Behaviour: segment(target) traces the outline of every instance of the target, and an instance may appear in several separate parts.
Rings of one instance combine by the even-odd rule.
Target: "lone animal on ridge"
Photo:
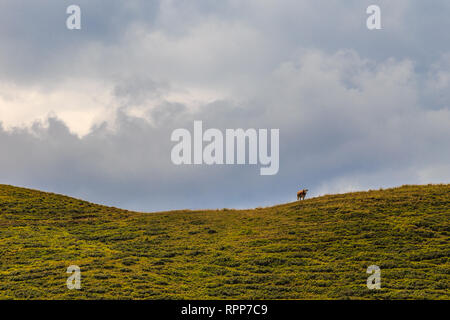
[[[308,191],[308,189],[303,189],[297,192],[297,200],[304,200],[306,195]]]

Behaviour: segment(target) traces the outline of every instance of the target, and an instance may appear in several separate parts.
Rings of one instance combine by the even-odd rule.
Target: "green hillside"
[[[139,213],[102,206],[60,195],[9,186],[0,185],[0,298],[67,299],[119,298],[124,299],[354,299],[450,299],[449,229],[450,213],[450,185],[404,186],[393,189],[325,196],[268,208],[249,210],[178,211],[151,213]],[[369,290],[366,286],[367,275],[366,270],[369,265],[378,265],[381,269],[381,290]],[[68,265],[78,265],[81,269],[81,290],[68,290],[66,285]]]

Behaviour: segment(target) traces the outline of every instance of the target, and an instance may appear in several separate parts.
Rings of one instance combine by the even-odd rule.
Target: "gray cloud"
[[[82,8],[83,28],[80,32],[70,32],[64,28],[66,1],[49,1],[37,3],[7,2],[0,3],[0,108],[0,119],[5,125],[0,131],[1,159],[0,182],[60,192],[97,202],[138,210],[161,210],[183,208],[251,207],[294,200],[297,187],[308,186],[313,195],[411,183],[446,182],[450,181],[450,96],[450,49],[446,33],[450,23],[445,14],[450,6],[445,0],[428,3],[417,1],[381,1],[383,30],[370,32],[365,27],[367,1],[256,1],[169,1],[112,1],[102,7],[92,1],[77,1]],[[177,128],[192,128],[193,120],[203,120],[204,126],[218,128],[280,128],[280,172],[275,176],[259,176],[258,166],[174,166],[170,160],[170,133]],[[80,137],[74,133],[64,112],[67,104],[76,110],[77,98],[87,97],[113,114],[113,119],[98,117],[89,133]],[[37,115],[48,120],[12,129],[6,120],[15,112],[17,97],[29,90],[39,91],[42,103],[62,104]],[[86,84],[97,84],[93,92],[86,92]],[[13,84],[17,93],[1,87]],[[55,103],[54,96],[63,97]],[[52,110],[56,116],[47,117]]]

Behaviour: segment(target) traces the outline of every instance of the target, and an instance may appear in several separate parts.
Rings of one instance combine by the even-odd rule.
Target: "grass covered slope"
[[[179,211],[155,213],[137,213],[93,204],[64,196],[9,186],[0,185],[0,298],[26,298],[57,299],[87,298],[162,299],[171,298],[207,299],[284,299],[403,298],[414,299],[433,298],[450,299],[449,252],[450,185],[406,186],[393,189],[326,196],[269,208],[244,210]],[[66,286],[66,270],[69,265],[78,265],[81,269],[81,290],[68,290]],[[381,268],[381,290],[368,290],[366,268],[374,264]]]

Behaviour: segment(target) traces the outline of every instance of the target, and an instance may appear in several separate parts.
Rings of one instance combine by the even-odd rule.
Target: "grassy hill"
[[[450,299],[449,253],[450,185],[405,186],[393,189],[325,196],[268,208],[241,210],[178,211],[151,213],[139,213],[102,206],[60,195],[9,186],[0,185],[0,298],[67,299],[81,298],[166,299],[233,299],[343,299],[347,298],[380,299]],[[81,290],[68,290],[66,286],[66,270],[69,265],[78,265],[82,269]],[[368,290],[366,268],[374,264],[381,268],[381,290]]]

